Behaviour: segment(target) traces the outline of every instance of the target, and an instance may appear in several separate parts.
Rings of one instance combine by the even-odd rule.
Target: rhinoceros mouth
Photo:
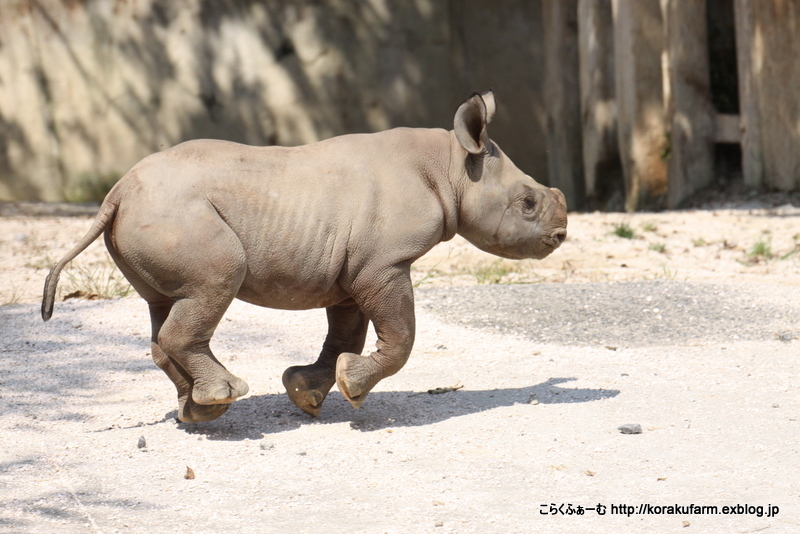
[[[481,247],[485,251],[500,257],[513,260],[532,259],[541,259],[547,256],[554,251],[557,246],[551,246],[540,242],[538,246],[505,246]]]
[[[554,250],[560,246],[565,240],[567,236],[566,229],[561,228],[552,232],[553,233],[542,235],[541,240],[542,244],[546,245]]]

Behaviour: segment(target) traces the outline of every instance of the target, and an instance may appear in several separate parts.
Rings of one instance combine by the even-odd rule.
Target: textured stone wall
[[[188,139],[210,137],[255,144],[298,145],[345,133],[375,131],[397,126],[452,127],[452,115],[458,103],[473,92],[493,88],[498,95],[498,111],[489,133],[522,169],[545,183],[547,179],[542,92],[541,7],[538,1],[338,0],[324,1],[256,0],[3,0],[0,4],[0,199],[57,200],[80,197],[113,181],[144,156]]]

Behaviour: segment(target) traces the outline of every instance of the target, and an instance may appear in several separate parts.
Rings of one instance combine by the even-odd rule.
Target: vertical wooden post
[[[740,51],[741,113],[743,124],[743,168],[747,184],[788,191],[800,186],[800,100],[797,95],[800,84],[800,40],[797,35],[797,29],[800,25],[800,0],[736,0],[737,44],[745,49]]]
[[[742,162],[743,181],[746,186],[753,188],[760,188],[764,183],[764,173],[761,150],[760,127],[758,113],[758,97],[753,76],[753,60],[755,35],[752,4],[753,0],[734,0],[736,34],[738,78],[739,85]]]
[[[578,0],[579,63],[581,104],[583,161],[587,203],[607,203],[612,193],[623,190],[623,182],[617,137],[614,68],[614,39],[611,0]]]
[[[706,0],[667,0],[666,8],[667,43],[671,102],[668,111],[670,139],[670,152],[668,164],[668,207],[675,208],[694,193],[712,183],[715,130],[715,114],[711,100],[706,12]]]
[[[580,95],[578,67],[577,0],[543,0],[542,5],[544,36],[545,70],[545,99],[547,111],[547,130],[548,164],[550,185],[559,188],[564,193],[569,209],[582,209],[584,201],[580,107]]]
[[[663,208],[666,202],[667,186],[667,135],[663,97],[662,54],[664,50],[664,28],[659,0],[613,0],[616,95],[617,99],[619,147],[625,179],[626,193],[625,207],[627,211]]]

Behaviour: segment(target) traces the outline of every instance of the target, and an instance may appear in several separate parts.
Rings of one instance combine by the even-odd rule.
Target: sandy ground
[[[58,300],[52,321],[43,324],[37,315],[42,283],[50,264],[66,252],[89,227],[88,216],[29,216],[6,205],[0,228],[0,531],[7,532],[468,532],[800,532],[800,365],[797,358],[800,302],[800,208],[698,210],[652,214],[570,214],[568,241],[546,261],[510,262],[485,255],[458,238],[440,245],[416,264],[418,331],[413,357],[401,372],[381,383],[357,412],[334,390],[317,420],[300,413],[286,398],[279,378],[286,366],[312,361],[325,335],[324,311],[280,312],[234,302],[212,343],[225,364],[250,384],[252,392],[216,421],[195,425],[176,424],[173,386],[149,359],[147,306],[138,298]],[[62,276],[61,293],[125,293],[99,240]],[[648,507],[693,505],[752,512],[726,515]],[[642,434],[622,435],[619,425],[640,423]],[[457,384],[463,389],[436,395],[425,391]],[[554,509],[596,508],[581,514],[548,513]],[[631,240],[613,233],[623,223],[634,232]],[[621,504],[632,506],[631,515],[617,513]]]
[[[786,205],[777,208],[705,210],[634,214],[612,213],[570,214],[567,240],[557,252],[544,260],[503,260],[478,250],[459,236],[436,247],[413,265],[413,276],[417,287],[509,283],[565,283],[652,280],[705,281],[743,283],[753,281],[800,285],[800,233],[800,209]],[[43,280],[52,264],[65,254],[89,228],[91,215],[35,217],[23,216],[7,208],[8,215],[0,217],[0,272],[3,282],[0,286],[0,304],[40,302]],[[59,287],[61,296],[86,288],[112,289],[124,280],[112,264],[102,240],[98,239],[64,273]],[[633,233],[633,239],[619,237],[614,231],[626,225]],[[90,214],[94,210],[87,208],[76,213]]]

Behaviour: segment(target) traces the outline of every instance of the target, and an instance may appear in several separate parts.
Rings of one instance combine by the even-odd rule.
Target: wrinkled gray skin
[[[485,130],[495,111],[494,95],[490,92],[467,99],[456,112],[453,130],[399,128],[375,134],[347,135],[300,147],[254,147],[213,140],[190,141],[143,159],[108,194],[91,229],[79,244],[54,266],[45,283],[42,316],[47,321],[52,313],[58,275],[62,268],[103,232],[109,253],[130,283],[150,305],[153,358],[178,389],[179,419],[185,422],[209,421],[225,413],[231,402],[247,393],[249,385],[226,370],[209,349],[209,340],[234,297],[259,306],[291,310],[326,307],[330,329],[317,362],[288,368],[282,378],[289,397],[299,408],[315,417],[334,383],[356,409],[378,381],[399,371],[408,359],[414,341],[415,323],[410,265],[437,243],[460,234],[481,249],[506,258],[545,258],[566,239],[566,204],[562,192],[542,186],[518,169],[488,137]],[[361,356],[369,320],[378,335],[377,351]]]

